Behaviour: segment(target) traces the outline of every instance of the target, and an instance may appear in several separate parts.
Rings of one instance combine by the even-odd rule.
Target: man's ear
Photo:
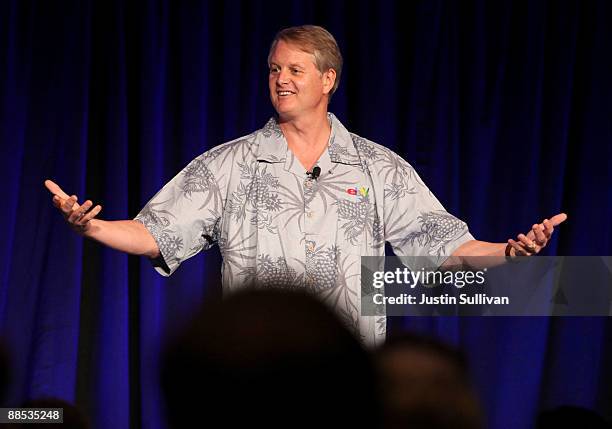
[[[336,78],[336,72],[334,69],[330,68],[329,70],[323,73],[323,90],[324,94],[330,94],[331,91],[334,86]]]

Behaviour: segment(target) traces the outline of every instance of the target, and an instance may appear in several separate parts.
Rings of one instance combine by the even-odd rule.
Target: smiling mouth
[[[277,95],[281,97],[289,96],[294,94],[294,92],[290,91],[277,91]]]

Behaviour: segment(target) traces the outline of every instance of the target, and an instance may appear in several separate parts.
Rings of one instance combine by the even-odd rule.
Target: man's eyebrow
[[[306,66],[302,63],[291,63],[287,66],[290,67],[306,68]],[[271,60],[269,66],[276,66],[280,67],[281,66],[277,63]]]

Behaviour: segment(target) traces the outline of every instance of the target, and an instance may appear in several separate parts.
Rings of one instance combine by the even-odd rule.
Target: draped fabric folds
[[[167,280],[155,273],[146,260],[127,256],[82,240],[68,229],[52,205],[42,182],[50,177],[71,194],[103,204],[103,219],[131,219],[160,187],[202,151],[262,127],[273,112],[268,99],[266,58],[270,41],[280,28],[307,23],[321,24],[335,35],[346,59],[341,83],[329,108],[350,130],[393,149],[411,163],[448,211],[467,222],[474,237],[502,242],[561,210],[570,215],[544,254],[553,255],[608,255],[612,253],[612,182],[611,177],[612,107],[611,4],[606,1],[378,1],[196,2],[95,0],[54,2],[6,0],[0,6],[0,173],[3,200],[0,217],[0,330],[12,358],[13,383],[8,396],[12,406],[30,397],[53,396],[73,401],[88,412],[96,428],[165,428],[163,406],[155,377],[164,335],[183,323],[201,301],[219,297],[220,257],[216,249],[194,257]],[[391,328],[424,331],[461,346],[469,356],[491,429],[528,427],[539,409],[570,403],[610,413],[612,368],[612,324],[608,318],[516,318],[393,318]]]

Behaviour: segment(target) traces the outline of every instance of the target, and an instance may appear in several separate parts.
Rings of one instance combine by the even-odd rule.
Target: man
[[[385,337],[385,318],[360,317],[360,256],[383,256],[385,240],[391,244],[398,255],[432,257],[437,265],[444,264],[448,257],[532,255],[538,253],[548,242],[555,226],[567,218],[561,214],[533,226],[530,232],[506,243],[491,243],[474,240],[464,223],[446,212],[408,163],[388,149],[348,132],[335,116],[327,112],[328,101],[340,82],[342,58],[334,37],[320,26],[303,26],[281,30],[273,41],[268,59],[270,99],[279,117],[270,119],[264,128],[244,137],[214,148],[195,159],[151,200],[134,220],[109,222],[95,219],[101,208],[88,200],[81,207],[76,196],[68,196],[53,182],[47,181],[46,186],[54,194],[53,201],[73,228],[82,235],[122,251],[149,257],[160,274],[169,275],[186,259],[218,243],[223,257],[223,285],[230,290],[254,283],[285,287],[303,287],[311,290],[335,308],[345,321],[368,343],[377,344]]]

